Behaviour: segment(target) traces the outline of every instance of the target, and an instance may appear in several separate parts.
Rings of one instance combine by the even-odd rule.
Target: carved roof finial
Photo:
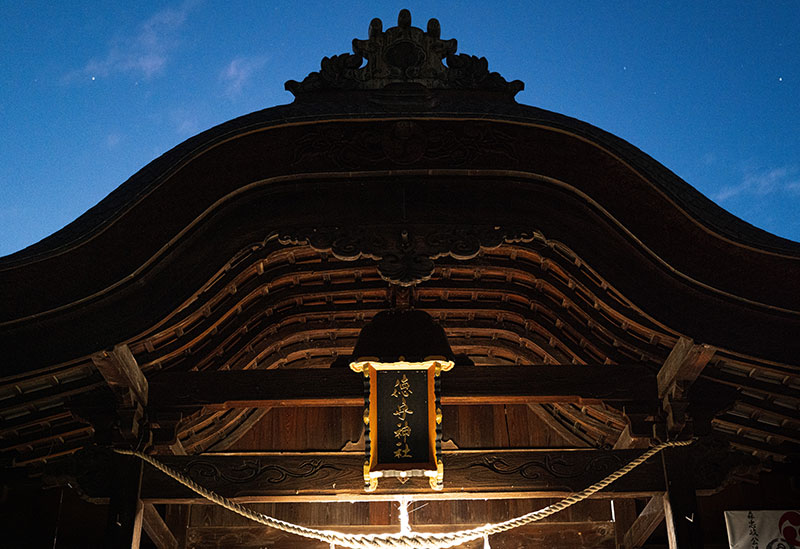
[[[409,28],[411,25],[411,15],[409,9],[401,9],[398,15],[398,27],[405,28]]]
[[[342,54],[323,58],[320,71],[311,73],[301,82],[291,80],[286,82],[285,88],[296,96],[306,93],[336,90],[373,90],[382,89],[392,84],[405,83],[418,84],[429,89],[454,89],[496,91],[512,97],[525,86],[520,80],[509,82],[496,72],[489,72],[487,59],[465,54],[456,54],[457,44],[456,39],[442,40],[440,22],[435,19],[429,19],[426,31],[411,25],[411,13],[404,9],[399,12],[397,26],[383,30],[382,20],[376,18],[371,21],[367,40],[353,39],[353,54]]]

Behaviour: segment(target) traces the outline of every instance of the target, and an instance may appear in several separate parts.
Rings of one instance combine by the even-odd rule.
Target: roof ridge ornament
[[[406,8],[399,12],[397,26],[383,30],[382,21],[377,17],[370,22],[368,40],[353,39],[353,54],[346,53],[322,58],[320,71],[311,73],[301,82],[290,80],[285,83],[285,88],[297,97],[306,93],[339,90],[377,90],[399,84],[416,84],[428,89],[457,89],[501,92],[511,98],[525,87],[522,81],[516,80],[509,82],[498,73],[489,71],[487,58],[463,54],[456,54],[457,43],[456,39],[442,40],[440,23],[436,18],[429,19],[426,31],[411,25],[411,14]]]

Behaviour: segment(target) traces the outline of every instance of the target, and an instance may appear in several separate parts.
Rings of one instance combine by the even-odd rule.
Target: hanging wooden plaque
[[[429,360],[422,362],[402,362],[382,363],[377,361],[363,360],[351,363],[350,368],[364,375],[365,389],[365,452],[364,478],[367,491],[375,491],[380,477],[396,477],[403,481],[411,477],[428,476],[432,489],[442,490],[443,472],[441,457],[441,413],[439,397],[439,374],[452,368],[454,362],[443,360]]]

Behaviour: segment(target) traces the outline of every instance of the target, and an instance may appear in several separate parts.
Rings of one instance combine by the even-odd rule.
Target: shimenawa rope
[[[586,499],[628,473],[654,455],[668,447],[689,446],[694,440],[663,442],[651,448],[618,470],[580,492],[567,497],[549,506],[506,521],[475,528],[448,533],[405,532],[381,534],[348,534],[327,530],[320,530],[297,525],[271,517],[250,509],[206,489],[181,473],[167,466],[151,456],[138,451],[115,449],[118,454],[135,456],[143,460],[206,499],[231,511],[264,525],[286,532],[344,547],[355,549],[443,549],[481,538],[487,540],[488,536],[507,531],[540,520]]]

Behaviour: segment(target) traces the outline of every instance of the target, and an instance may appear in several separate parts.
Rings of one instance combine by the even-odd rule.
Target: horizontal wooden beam
[[[658,409],[656,375],[641,366],[597,365],[549,365],[521,366],[461,366],[441,375],[442,404],[517,404],[563,402],[590,404],[603,402],[620,409]],[[202,406],[220,409],[240,407],[293,406],[360,406],[364,404],[363,378],[347,369],[330,368],[326,369],[284,369],[235,371],[161,372],[149,379],[151,408],[161,410]]]
[[[447,450],[442,455],[444,469],[444,491],[432,492],[426,478],[411,478],[403,485],[396,479],[381,479],[376,493],[365,493],[363,478],[364,452],[315,452],[227,453],[195,455],[157,455],[157,459],[202,486],[223,496],[244,502],[363,501],[393,501],[400,495],[413,495],[421,499],[501,499],[558,497],[579,491],[604,478],[643,453],[640,449],[612,450],[586,449],[564,450],[547,449]],[[672,453],[686,458],[685,475],[691,477],[699,495],[713,494],[733,475],[747,474],[759,460],[730,450],[729,444],[715,438],[702,438],[690,446],[670,449]],[[102,502],[110,496],[113,477],[113,451],[95,446],[46,465],[42,471],[42,480],[47,486],[71,485],[80,489],[87,499]],[[660,460],[652,458],[593,497],[602,498],[650,497],[665,492],[666,488]],[[150,465],[144,465],[140,499],[150,503],[205,503],[202,498]]]
[[[499,549],[525,547],[546,547],[555,549],[614,548],[614,523],[609,521],[588,521],[584,522],[547,522],[528,525],[490,537],[491,547]],[[187,544],[196,549],[215,549],[222,546],[228,547],[233,546],[244,549],[260,549],[264,547],[279,547],[283,549],[327,549],[331,546],[326,543],[308,539],[266,527],[257,525],[248,527],[238,526],[213,526],[191,527],[187,530]],[[356,534],[365,534],[399,532],[399,528],[390,526],[341,526],[332,525],[324,527],[340,532]],[[412,526],[413,531],[428,532],[447,532],[459,529],[483,526],[481,523],[473,525]],[[477,540],[458,546],[467,549],[479,549],[483,547],[483,540]]]
[[[159,456],[159,460],[182,473],[206,488],[241,502],[354,501],[394,500],[399,495],[415,495],[429,499],[466,499],[558,497],[579,491],[607,476],[641,454],[641,450],[489,450],[448,452],[443,455],[445,488],[443,492],[431,491],[426,478],[413,478],[402,484],[396,479],[382,479],[375,493],[365,493],[362,473],[364,457],[362,453],[264,454],[180,456]],[[659,462],[652,459],[609,487],[597,497],[648,497],[664,491],[665,486]],[[142,484],[142,499],[151,503],[202,503],[203,499],[148,464]]]

